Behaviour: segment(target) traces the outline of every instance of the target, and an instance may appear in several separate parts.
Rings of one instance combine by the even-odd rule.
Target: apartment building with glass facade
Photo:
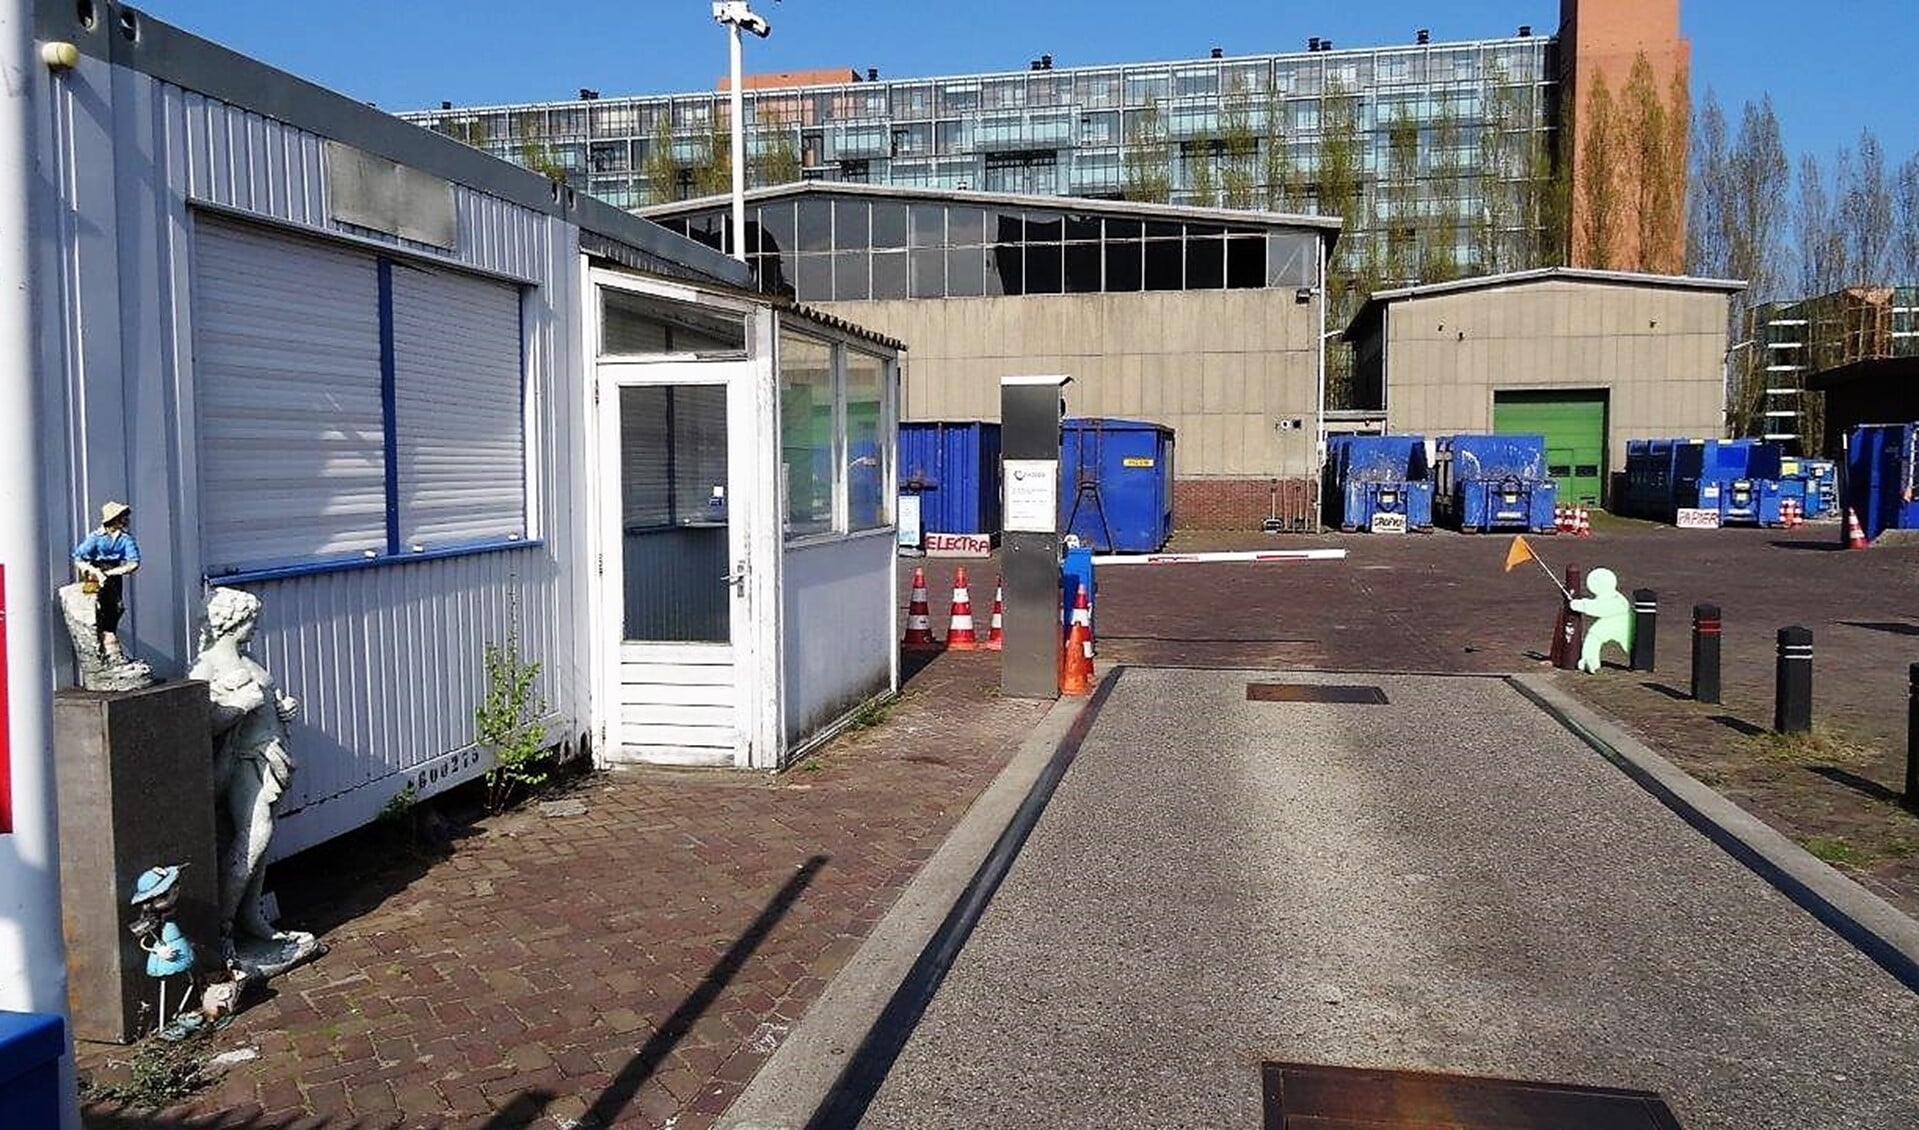
[[[1558,38],[1524,29],[1506,39],[1351,49],[1316,42],[1304,52],[1092,67],[1054,67],[1046,60],[1024,71],[939,78],[856,81],[769,88],[749,82],[744,95],[750,185],[805,179],[939,189],[1141,200],[1179,205],[1341,215],[1347,222],[1343,263],[1371,284],[1531,266],[1547,255],[1555,222],[1549,206],[1557,112]],[[723,186],[729,104],[723,91],[443,109],[402,115],[505,158],[532,165],[619,206],[636,208],[700,196]]]

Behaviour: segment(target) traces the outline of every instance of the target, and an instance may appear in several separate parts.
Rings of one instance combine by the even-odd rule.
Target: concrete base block
[[[154,1026],[157,985],[145,974],[145,956],[129,929],[135,916],[128,901],[138,876],[152,866],[186,863],[176,920],[207,969],[219,962],[217,843],[208,690],[202,681],[179,681],[126,692],[62,691],[54,699],[54,734],[60,826],[61,885],[73,1034],[79,1039],[128,1043]],[[185,983],[177,977],[169,989],[169,1012]]]

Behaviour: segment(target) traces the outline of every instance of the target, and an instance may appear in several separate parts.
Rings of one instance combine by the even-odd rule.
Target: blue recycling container
[[[59,1062],[66,1048],[64,1021],[57,1016],[0,1011],[0,1128],[54,1128],[60,1126],[61,1100]]]
[[[1675,506],[1717,511],[1721,525],[1777,526],[1782,524],[1781,447],[1755,439],[1705,440],[1691,442],[1679,448],[1675,464]]]
[[[1062,422],[1059,498],[1061,532],[1078,537],[1080,544],[1104,553],[1152,553],[1162,549],[1173,534],[1173,478],[1174,430],[1147,420],[1071,417]]]
[[[1397,435],[1393,436],[1348,436],[1328,449],[1336,458],[1335,522],[1343,531],[1401,529],[1408,531],[1429,531],[1432,527],[1433,495],[1428,473],[1425,443],[1420,436]]]
[[[1832,460],[1789,457],[1781,460],[1780,480],[1782,497],[1799,501],[1802,516],[1808,520],[1834,517],[1839,507],[1836,463]]]
[[[1001,426],[996,423],[973,421],[947,422],[902,422],[899,426],[899,491],[919,495],[922,530],[938,533],[998,534],[1001,526],[1000,491]]]
[[[1504,530],[1555,533],[1556,482],[1547,474],[1545,436],[1536,434],[1476,435],[1443,437],[1436,442],[1434,487],[1435,508],[1447,523],[1464,532],[1486,532]]]
[[[1847,437],[1839,491],[1845,507],[1856,515],[1867,539],[1877,539],[1886,529],[1919,529],[1919,499],[1915,499],[1915,469],[1919,462],[1919,423],[1857,426]],[[1845,541],[1847,522],[1840,522],[1840,538]]]

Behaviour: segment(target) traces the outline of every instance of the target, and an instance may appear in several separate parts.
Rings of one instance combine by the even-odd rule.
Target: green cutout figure
[[[1633,634],[1633,611],[1630,600],[1619,592],[1616,575],[1609,569],[1599,567],[1592,570],[1586,577],[1586,586],[1592,597],[1572,600],[1569,605],[1573,610],[1592,618],[1586,628],[1579,668],[1582,672],[1595,673],[1601,669],[1601,650],[1606,643],[1617,644],[1630,660]]]

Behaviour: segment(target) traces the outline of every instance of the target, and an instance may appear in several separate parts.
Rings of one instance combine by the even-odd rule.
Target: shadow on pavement
[[[1919,636],[1919,625],[1887,621],[1863,621],[1845,620],[1839,622],[1844,625],[1866,630],[1906,636]]]
[[[1796,541],[1774,540],[1769,543],[1774,548],[1793,550],[1826,551],[1845,551],[1849,548],[1845,544],[1835,541]]]
[[[1727,727],[1742,735],[1749,737],[1756,737],[1763,736],[1769,732],[1764,728],[1730,715],[1712,715],[1708,720]]]
[[[1689,692],[1678,689],[1662,683],[1648,681],[1641,684],[1644,688],[1654,691],[1667,697],[1679,701],[1692,701],[1692,696]]]
[[[1903,799],[1902,794],[1877,782],[1836,766],[1822,765],[1809,767],[1808,772],[1860,793],[1872,799],[1898,805]]]
[[[691,994],[656,1028],[655,1032],[593,1102],[579,1122],[581,1126],[607,1127],[614,1125],[638,1091],[733,980],[762,943],[784,917],[829,860],[824,854],[810,857],[780,889],[727,951],[714,963]],[[539,1111],[522,1121],[504,1121],[510,1106],[487,1124],[487,1130],[519,1130],[537,1119]]]

